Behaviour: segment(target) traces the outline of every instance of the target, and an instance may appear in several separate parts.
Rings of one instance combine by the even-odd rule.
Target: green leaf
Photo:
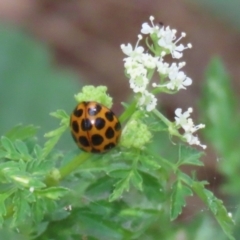
[[[31,155],[29,153],[27,145],[22,141],[20,140],[16,140],[14,143],[14,145],[16,149],[19,153],[22,160],[23,159],[25,161],[31,161],[33,159]]]
[[[16,183],[22,186],[29,188],[31,187],[36,188],[41,188],[45,187],[45,184],[40,180],[34,177],[29,173],[17,170],[18,171],[9,171],[8,173],[8,177],[10,178]]]
[[[116,178],[125,178],[130,174],[128,173],[132,170],[128,168],[129,169],[120,169],[112,171],[111,171],[107,174],[111,177]]]
[[[4,149],[9,153],[15,153],[16,151],[14,146],[11,140],[8,138],[4,136],[2,136],[1,139],[1,144]]]
[[[14,184],[10,183],[0,183],[0,195],[4,193],[9,192],[15,188]]]
[[[35,201],[32,205],[32,211],[34,218],[33,218],[36,223],[37,221],[37,223],[41,221],[43,219],[45,212],[45,203],[43,199],[42,198],[38,198],[37,201]]]
[[[141,176],[138,171],[134,169],[132,172],[131,179],[132,184],[136,187],[135,188],[141,191],[143,190],[143,185],[142,187],[143,180]]]
[[[94,199],[106,199],[106,196],[110,196],[109,195],[112,190],[112,186],[114,185],[115,179],[111,178],[108,176],[103,176],[105,177],[98,178],[98,180],[92,184],[88,186],[88,187],[85,192],[85,194],[89,197],[87,198]]]
[[[141,162],[141,163],[145,169],[154,170],[161,168],[161,167],[158,162],[154,160],[155,159],[150,156],[146,155],[147,156],[142,156],[139,158]]]
[[[30,205],[29,204],[25,195],[20,191],[16,192],[14,197],[13,198],[13,208],[14,212],[12,226],[16,226],[19,224],[21,224],[27,221],[31,215]]]
[[[188,196],[192,196],[192,190],[188,187],[184,185],[179,181],[176,181],[173,185],[172,189],[171,200],[171,220],[173,220],[177,218],[179,214],[183,213],[182,212],[182,208],[186,206],[186,203],[185,198]]]
[[[157,177],[152,176],[150,172],[149,173],[141,171],[141,175],[143,180],[143,193],[146,198],[151,202],[157,203],[157,205],[165,201],[166,197],[163,185],[164,183]]]
[[[23,141],[17,140],[14,142],[14,144],[19,153],[23,154],[24,155],[29,155],[28,149],[26,145]]]
[[[179,145],[179,158],[177,164],[177,166],[185,165],[189,165],[202,166],[204,165],[202,161],[199,160],[200,158],[203,154],[203,152],[201,152],[193,148],[188,147],[181,145]]]
[[[61,120],[60,125],[63,125],[68,126],[69,124],[70,119],[68,114],[63,110],[60,109],[55,112],[51,112],[50,115],[57,118]]]
[[[202,95],[200,103],[201,109],[201,113],[203,120],[206,124],[206,128],[202,130],[206,137],[216,149],[221,157],[227,161],[221,161],[219,165],[222,172],[231,178],[238,175],[237,169],[239,169],[240,165],[239,157],[240,153],[240,149],[237,143],[239,140],[240,124],[239,101],[236,97],[236,93],[231,85],[231,80],[221,60],[217,58],[213,58],[208,67],[202,91]]]
[[[41,190],[37,190],[34,192],[40,196],[46,197],[51,199],[56,200],[60,198],[69,192],[69,189],[62,187],[51,187]]]
[[[119,227],[120,226],[110,219],[105,219],[101,214],[100,216],[96,214],[90,212],[84,211],[79,211],[78,219],[79,219],[81,223],[84,227],[85,228],[88,235],[97,237],[97,239],[131,239],[126,236],[128,235],[128,231],[123,228],[119,228]],[[127,237],[123,237],[124,236],[125,236]]]
[[[4,217],[6,214],[7,213],[5,204],[5,200],[10,196],[12,192],[11,191],[6,193],[1,193],[0,196],[0,225],[1,227],[4,221]]]
[[[229,216],[227,211],[223,204],[222,200],[219,199],[214,196],[212,192],[206,189],[205,188],[203,183],[201,182],[194,182],[192,186],[192,188],[196,193],[209,208],[212,212],[214,216],[222,228],[222,229],[226,235],[229,239],[229,240],[233,240],[235,239],[232,234],[234,225],[234,221],[233,221],[232,217]]]
[[[47,157],[47,156],[52,150],[58,142],[61,136],[66,130],[69,127],[65,125],[64,125],[60,127],[59,128],[45,134],[44,137],[46,137],[50,138],[44,145],[44,147],[42,151],[42,155],[41,158],[43,159]]]
[[[128,176],[129,177],[122,179],[115,184],[115,188],[113,192],[109,197],[109,200],[110,202],[115,200],[122,196],[122,195],[125,190],[128,191],[129,191],[129,182],[131,175],[131,174],[130,172]]]
[[[12,141],[19,139],[20,140],[24,140],[35,136],[37,132],[38,128],[38,127],[31,125],[26,126],[20,125],[18,125],[14,127],[4,135]]]

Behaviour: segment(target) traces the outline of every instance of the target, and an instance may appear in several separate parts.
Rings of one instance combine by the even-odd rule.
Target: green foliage
[[[225,181],[222,188],[225,194],[232,195],[231,203],[235,203],[239,202],[240,195],[239,192],[239,183],[240,179],[239,175],[240,163],[239,159],[240,153],[240,149],[238,145],[239,139],[240,125],[239,102],[231,84],[231,80],[219,58],[215,58],[210,63],[206,73],[206,78],[203,87],[203,95],[200,103],[203,121],[206,122],[207,127],[204,131],[204,135],[216,150],[217,156],[218,169],[224,177]],[[237,221],[235,225],[239,224],[239,213],[237,211],[234,217]],[[236,237],[240,234],[239,230],[236,227]],[[225,225],[224,223],[220,223],[221,225]]]
[[[206,79],[203,88],[203,96],[201,102],[202,116],[208,127],[204,132],[206,137],[212,144],[219,154],[220,161],[218,166],[223,174],[227,176],[229,182],[225,189],[230,193],[235,194],[239,193],[238,188],[239,177],[238,171],[240,164],[239,158],[240,152],[238,144],[240,128],[240,122],[239,105],[231,85],[230,79],[225,70],[223,65],[219,59],[213,59],[208,68],[206,75]]]

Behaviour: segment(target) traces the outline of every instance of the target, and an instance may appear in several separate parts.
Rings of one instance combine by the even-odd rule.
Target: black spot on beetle
[[[77,121],[73,121],[72,124],[72,130],[76,133],[80,132],[79,131],[79,125]]]
[[[92,144],[96,146],[101,145],[104,140],[102,136],[98,134],[94,134],[93,136],[92,134],[91,140]]]
[[[114,130],[110,127],[108,127],[105,133],[106,138],[110,139],[114,137]]]
[[[120,122],[117,122],[114,127],[115,131],[119,131],[121,129],[121,125]]]
[[[95,127],[99,130],[103,129],[105,127],[105,123],[106,123],[104,119],[99,117],[95,119]]]
[[[83,109],[78,109],[77,106],[73,112],[74,116],[79,117],[81,117],[83,114]]]
[[[84,131],[88,131],[92,129],[92,124],[89,119],[82,119],[81,124],[81,129]]]
[[[88,140],[87,137],[83,136],[80,136],[79,139],[78,138],[80,144],[84,147],[89,147],[90,145]]]
[[[114,118],[114,113],[110,111],[109,111],[105,113],[105,116],[108,121],[112,122]]]

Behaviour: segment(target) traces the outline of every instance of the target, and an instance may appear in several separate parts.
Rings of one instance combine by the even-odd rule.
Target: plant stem
[[[132,101],[132,102],[122,114],[119,118],[119,120],[121,123],[125,121],[134,113],[136,106],[136,101]]]
[[[80,165],[88,159],[91,155],[91,153],[83,152],[81,153],[75,157],[67,164],[61,168],[60,168],[59,172],[60,170],[60,176],[61,174],[60,180],[61,180],[68,175],[73,171],[77,169],[79,166]]]
[[[156,116],[160,118],[168,127],[173,124],[172,123],[172,122],[167,119],[163,114],[162,116],[162,112],[161,114],[158,110],[154,109],[153,112]]]

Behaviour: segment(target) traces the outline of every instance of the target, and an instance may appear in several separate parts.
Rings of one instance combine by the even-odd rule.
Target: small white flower
[[[169,73],[169,76],[170,82],[166,84],[166,86],[168,89],[175,90],[186,89],[186,86],[188,86],[192,84],[192,80],[184,74],[185,73],[181,71],[176,74],[175,73],[173,74]]]
[[[135,93],[140,92],[146,91],[145,90],[146,88],[149,80],[148,79],[146,76],[142,75],[139,75],[134,78],[131,78],[130,81],[130,88],[132,88]]]
[[[205,149],[206,147],[206,145],[202,145],[199,140],[198,137],[193,135],[193,133],[200,129],[205,127],[205,125],[204,124],[200,124],[195,126],[192,119],[188,117],[190,117],[190,112],[191,114],[193,110],[192,108],[188,108],[188,109],[186,112],[182,113],[182,109],[180,108],[179,108],[175,110],[175,116],[176,114],[175,120],[176,126],[181,127],[183,128],[185,132],[183,135],[183,136],[190,145],[198,145]]]
[[[33,193],[35,189],[33,188],[35,187],[30,187],[29,190],[32,194]]]
[[[188,48],[189,48],[193,47],[189,43],[186,47],[182,44],[178,45],[177,44],[182,38],[186,36],[185,32],[184,34],[183,32],[180,37],[177,39],[176,40],[176,35],[177,31],[174,29],[170,29],[170,27],[168,25],[166,28],[162,27],[159,32],[158,35],[159,39],[158,42],[159,46],[164,47],[162,48],[168,49],[170,53],[171,53],[173,58],[177,58],[177,59],[181,58],[183,54],[182,51]]]
[[[146,70],[142,64],[135,61],[131,58],[127,58],[124,65],[126,69],[127,74],[129,74],[130,78],[134,78],[140,75],[145,75],[146,77],[147,73],[147,68]]]
[[[175,115],[176,115],[175,119],[176,125],[182,127],[184,129],[186,129],[189,123],[188,122],[188,118],[190,117],[190,113],[194,112],[193,111],[193,109],[192,108],[188,108],[188,110],[186,112],[182,113],[182,109],[181,108],[177,108],[175,111]]]
[[[168,74],[169,70],[169,64],[165,62],[163,62],[163,59],[161,59],[157,62],[156,67],[157,65],[157,71],[161,74],[165,75]]]
[[[186,89],[186,86],[188,86],[192,84],[192,80],[188,77],[186,76],[184,72],[178,70],[181,69],[184,65],[185,67],[185,62],[181,62],[177,64],[173,62],[169,68],[167,64],[166,66],[166,63],[162,63],[159,61],[157,65],[158,65],[158,71],[163,73],[168,74],[169,79],[170,81],[164,85],[162,86],[164,86],[171,90],[175,90]]]
[[[143,54],[142,55],[141,62],[146,68],[153,69],[155,68],[158,61],[158,57],[154,57],[151,55],[147,53]]]
[[[141,33],[144,34],[148,34],[157,33],[159,31],[159,27],[154,25],[153,20],[154,22],[154,18],[153,16],[149,16],[151,17],[149,18],[151,22],[151,26],[152,25],[151,27],[148,23],[143,23],[142,26]]]
[[[129,42],[128,45],[125,45],[123,44],[120,46],[124,54],[125,54],[130,57],[134,59],[138,59],[141,58],[143,51],[144,53],[144,48],[141,46],[136,46],[134,50],[132,46]]]
[[[157,100],[155,96],[147,91],[145,91],[141,94],[143,95],[139,98],[138,105],[139,107],[146,106],[146,110],[148,111],[152,111],[156,106],[157,104]]]
[[[208,148],[207,147],[206,145],[201,144],[198,138],[199,137],[194,136],[190,133],[187,132],[183,135],[187,142],[191,145],[197,145],[203,148],[204,149]]]

